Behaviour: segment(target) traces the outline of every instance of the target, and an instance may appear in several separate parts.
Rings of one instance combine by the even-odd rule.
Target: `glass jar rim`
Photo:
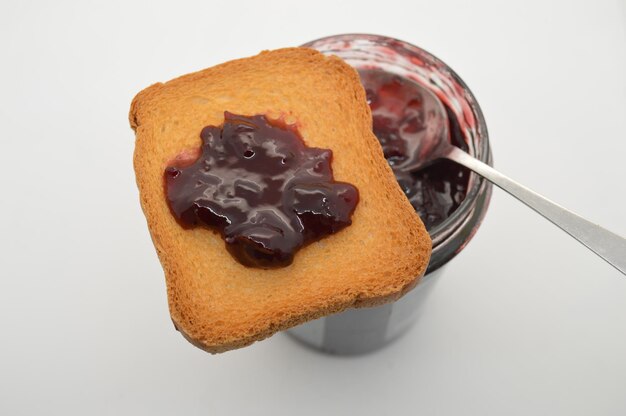
[[[446,73],[461,87],[464,96],[476,120],[476,127],[479,138],[466,138],[473,141],[469,144],[471,154],[487,164],[492,165],[492,159],[487,128],[483,113],[473,93],[466,84],[450,66],[429,52],[408,42],[395,38],[381,35],[361,33],[347,33],[322,37],[306,43],[300,46],[315,48],[316,44],[332,41],[351,40],[365,40],[376,44],[401,46],[405,50],[427,58],[441,68],[445,69]],[[445,242],[459,228],[464,226],[471,214],[479,196],[486,189],[487,181],[472,172],[474,178],[464,200],[450,216],[429,231],[431,237],[434,250]]]

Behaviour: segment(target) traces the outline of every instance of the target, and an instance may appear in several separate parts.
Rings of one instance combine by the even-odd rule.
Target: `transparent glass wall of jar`
[[[352,309],[312,321],[288,330],[288,334],[303,344],[323,352],[342,355],[362,354],[376,350],[388,344],[406,332],[418,318],[428,293],[433,289],[434,282],[443,271],[443,267],[463,249],[477,231],[486,212],[491,194],[491,184],[473,173],[469,179],[467,195],[458,208],[444,221],[430,230],[434,248],[426,274],[415,288],[397,301],[376,307]],[[460,123],[470,153],[484,162],[492,164],[492,160],[485,120],[476,99],[460,78],[442,61],[418,47],[396,39],[377,35],[348,34],[327,37],[310,42],[302,46],[316,49],[325,54],[338,56],[356,69],[378,69],[410,80],[430,89],[449,108],[453,111]]]

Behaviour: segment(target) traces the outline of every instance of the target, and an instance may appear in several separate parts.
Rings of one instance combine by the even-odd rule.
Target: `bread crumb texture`
[[[308,48],[288,48],[263,52],[256,56],[232,61],[166,82],[155,84],[140,92],[132,101],[129,118],[136,135],[134,164],[141,203],[155,247],[165,272],[170,312],[177,329],[194,345],[213,353],[245,346],[300,323],[353,307],[371,306],[397,299],[416,284],[425,271],[431,252],[431,241],[421,221],[400,189],[373,133],[371,114],[357,72],[338,58],[325,56]],[[283,269],[265,270],[244,267],[230,256],[221,237],[213,231],[200,228],[185,230],[176,222],[166,202],[163,174],[168,162],[183,151],[199,148],[201,129],[208,125],[222,125],[225,111],[245,115],[267,114],[270,118],[282,117],[294,121],[308,146],[333,150],[332,168],[335,180],[348,182],[358,187],[360,199],[352,218],[352,226],[297,251],[293,264]]]

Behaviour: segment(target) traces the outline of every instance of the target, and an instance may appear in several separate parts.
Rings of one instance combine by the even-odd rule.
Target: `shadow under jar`
[[[418,172],[406,172],[402,170],[403,163],[412,158],[410,142],[418,139],[428,127],[428,115],[426,110],[424,89],[431,91],[440,100],[447,112],[451,142],[482,161],[492,165],[492,160],[485,120],[473,95],[460,78],[444,63],[429,53],[415,46],[396,39],[375,35],[347,34],[322,38],[303,45],[317,50],[325,54],[338,56],[359,72],[373,116],[373,129],[393,170],[400,185],[427,227],[433,246],[432,256],[425,275],[416,287],[397,301],[376,307],[351,309],[297,326],[287,331],[292,337],[310,347],[328,353],[343,355],[361,354],[377,350],[405,333],[418,318],[421,306],[444,266],[464,248],[476,232],[486,212],[491,194],[491,184],[463,167],[446,160],[438,161]]]

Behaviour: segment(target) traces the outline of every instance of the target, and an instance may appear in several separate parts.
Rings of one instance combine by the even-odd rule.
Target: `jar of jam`
[[[447,113],[450,141],[487,164],[493,164],[485,121],[477,101],[462,80],[443,62],[429,53],[411,44],[396,39],[375,35],[347,34],[322,38],[303,45],[341,58],[359,72],[373,116],[373,129],[382,146],[386,158],[393,170],[400,185],[426,226],[432,239],[433,251],[426,274],[415,288],[397,301],[376,307],[352,309],[312,321],[288,330],[288,334],[302,343],[325,352],[344,355],[366,353],[380,348],[406,332],[419,316],[419,309],[436,276],[442,272],[444,266],[462,250],[475,234],[486,212],[491,194],[491,184],[465,168],[446,160],[440,160],[416,172],[404,171],[403,166],[408,166],[417,156],[414,145],[428,128],[429,111],[440,106],[428,106],[428,100],[439,99]]]

